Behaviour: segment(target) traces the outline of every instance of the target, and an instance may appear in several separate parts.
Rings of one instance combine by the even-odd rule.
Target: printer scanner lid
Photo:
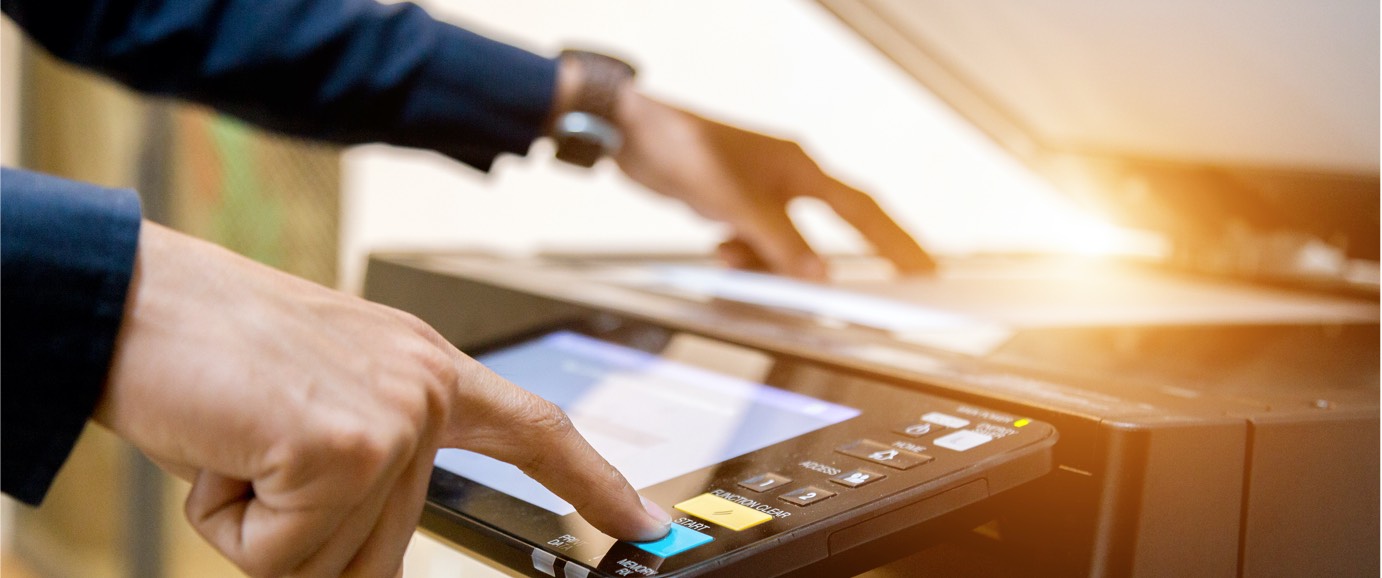
[[[1379,240],[1379,3],[1345,0],[1100,2],[1089,0],[967,0],[817,0],[964,116],[1064,191],[1103,208],[1122,223],[1162,233],[1173,247],[1171,262],[1197,270],[1258,279],[1313,279],[1312,284],[1376,287]]]

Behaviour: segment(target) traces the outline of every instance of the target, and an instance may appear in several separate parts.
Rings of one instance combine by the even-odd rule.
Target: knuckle
[[[579,494],[566,498],[571,505],[578,510],[583,510],[601,503],[611,503],[617,500],[619,493],[625,490],[627,482],[621,473],[611,463],[603,462],[596,467],[600,473],[590,479],[594,482],[587,486],[584,491]]]
[[[459,369],[453,357],[444,350],[436,347],[429,347],[418,355],[418,362],[431,378],[431,384],[447,389],[453,387],[461,378]]]
[[[413,326],[423,324],[420,318],[410,312],[385,305],[376,303],[379,309],[396,320],[406,325]]]
[[[527,429],[540,436],[564,436],[574,432],[574,427],[568,415],[560,407],[549,401],[533,396],[520,417],[521,422]]]
[[[291,570],[292,563],[287,552],[259,552],[249,553],[216,539],[225,539],[224,535],[218,536],[205,526],[206,521],[202,513],[194,512],[189,505],[184,511],[192,527],[217,550],[248,576],[268,578],[287,575]]]
[[[415,371],[419,371],[415,380],[410,380],[396,393],[397,403],[408,422],[418,428],[424,428],[444,422],[451,406],[461,375],[461,371],[454,357],[447,350],[426,342],[420,342],[409,355]]]
[[[254,578],[271,578],[287,575],[291,570],[283,561],[261,556],[251,556],[236,562],[245,574]]]
[[[399,421],[403,424],[404,434],[426,427],[429,420],[430,404],[426,386],[412,386],[405,388],[396,395],[394,403],[399,411]]]
[[[320,446],[324,456],[333,464],[352,474],[348,477],[365,485],[377,478],[386,470],[410,453],[416,442],[416,437],[411,427],[391,427],[381,424],[368,425],[358,422],[351,425],[331,428],[321,437]]]
[[[395,318],[405,327],[411,331],[419,335],[429,339],[441,337],[429,324],[413,314],[408,312],[396,309],[388,309]]]
[[[536,472],[542,469],[545,462],[545,453],[537,450],[534,448],[530,448],[520,455],[512,464],[525,473],[532,475]]]
[[[528,396],[524,400],[522,409],[514,417],[518,435],[526,439],[535,441],[526,444],[521,453],[517,455],[513,464],[525,472],[532,473],[543,469],[549,452],[547,450],[575,433],[575,429],[568,415],[555,404],[534,396]]]
[[[881,208],[876,199],[863,192],[847,187],[833,187],[828,189],[833,192],[833,197],[827,199],[833,208],[843,216],[856,218],[865,217],[881,212]]]
[[[291,487],[306,484],[317,469],[314,464],[319,459],[321,447],[313,441],[317,436],[310,430],[305,430],[303,435],[292,435],[279,440],[264,453],[264,464],[269,476],[280,478],[283,483]]]
[[[447,363],[443,370],[444,376],[438,381],[431,384],[422,390],[422,406],[426,418],[430,420],[429,425],[433,427],[443,427],[448,423],[455,409],[455,400],[457,396],[457,385],[460,379],[459,370],[451,363]]]
[[[567,414],[554,404],[516,386],[477,363],[470,364],[462,363],[461,369],[466,373],[457,392],[456,411],[463,415],[462,424],[451,441],[451,445],[485,453],[492,452],[503,455],[501,459],[526,470],[525,465],[542,463],[526,455],[532,450],[550,448],[567,443],[567,438],[576,431]]]

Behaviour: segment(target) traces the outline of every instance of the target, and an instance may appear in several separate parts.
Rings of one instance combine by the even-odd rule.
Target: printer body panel
[[[1150,387],[1134,372],[1109,377],[1115,384],[1091,384],[1089,374],[1063,378],[1048,368],[1027,368],[929,351],[906,350],[882,363],[877,355],[857,356],[863,344],[892,347],[886,338],[836,327],[817,327],[744,309],[740,304],[694,302],[641,292],[586,278],[582,269],[539,263],[515,264],[485,257],[461,258],[398,255],[374,257],[365,289],[368,298],[415,313],[464,350],[467,344],[516,334],[604,311],[824,365],[838,370],[1048,422],[1061,432],[1052,473],[993,499],[987,512],[997,520],[1003,550],[1018,566],[1052,574],[1106,576],[1216,575],[1273,575],[1281,570],[1283,543],[1294,543],[1286,567],[1359,567],[1377,558],[1349,545],[1377,532],[1377,521],[1361,514],[1335,515],[1351,501],[1376,504],[1376,443],[1377,411],[1373,384],[1359,383],[1344,409],[1321,421],[1318,408],[1281,411],[1313,392],[1248,388],[1186,399],[1183,387]],[[1339,464],[1335,456],[1317,452],[1313,461],[1299,459],[1320,443],[1332,448],[1372,448],[1372,457]],[[1315,509],[1317,500],[1299,494],[1304,487],[1330,493],[1329,509]],[[1312,547],[1291,538],[1308,528]]]

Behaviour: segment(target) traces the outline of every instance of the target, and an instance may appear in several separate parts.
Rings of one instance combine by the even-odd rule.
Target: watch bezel
[[[593,166],[601,157],[616,155],[622,146],[622,134],[611,122],[595,114],[579,111],[572,111],[564,114],[557,119],[551,134],[557,145],[556,158],[565,162],[588,168]]]

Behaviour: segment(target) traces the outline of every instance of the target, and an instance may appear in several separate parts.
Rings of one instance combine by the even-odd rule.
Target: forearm
[[[296,135],[344,143],[380,142],[432,149],[485,170],[499,152],[522,153],[540,133],[552,99],[556,62],[434,20],[413,4],[380,5],[373,0],[181,0],[173,3],[150,0],[87,0],[54,3],[41,0],[5,0],[3,9],[38,42],[62,59],[100,71],[136,89],[201,102],[262,125]]]

